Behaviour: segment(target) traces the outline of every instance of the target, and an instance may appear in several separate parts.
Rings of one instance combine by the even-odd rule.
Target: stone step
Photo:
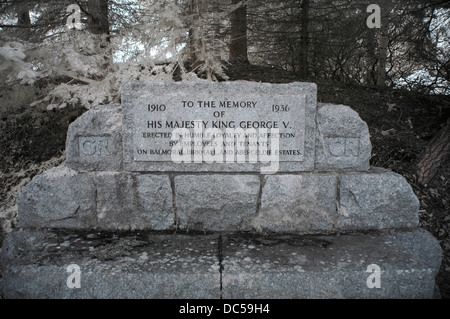
[[[2,249],[4,298],[160,298],[164,299],[181,298],[195,299],[218,298],[262,298],[266,299],[287,298],[432,298],[435,286],[434,278],[440,266],[441,250],[436,240],[425,230],[418,228],[409,230],[382,231],[331,236],[303,236],[291,234],[259,235],[246,233],[210,234],[167,234],[151,232],[71,232],[67,231],[18,229],[8,236]]]

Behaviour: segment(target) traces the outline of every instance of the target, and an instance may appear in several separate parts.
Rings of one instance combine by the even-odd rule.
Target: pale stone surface
[[[294,236],[280,235],[264,237],[231,235],[222,239],[223,254],[222,265],[222,295],[224,299],[282,298],[346,298],[350,299],[361,298],[377,299],[396,298],[433,298],[435,283],[434,279],[439,269],[441,261],[441,249],[436,239],[423,229],[415,230],[333,236]],[[367,281],[373,270],[367,272],[368,266],[374,264],[380,267],[380,288],[368,288]],[[421,247],[415,249],[410,247]]]
[[[297,175],[278,175],[266,177],[261,196],[261,205],[258,216],[253,219],[252,224],[256,229],[261,230],[284,232],[297,232],[304,233],[325,232],[333,230],[336,219],[337,177],[331,173],[319,174],[304,173]]]
[[[218,231],[224,230],[231,231],[247,230],[251,229],[249,224],[251,219],[255,215],[257,207],[257,201],[260,185],[259,177],[254,175],[197,175],[183,176],[175,176],[175,184],[177,215],[179,222],[179,227],[183,229]]]
[[[371,146],[370,137],[367,125],[354,110],[347,106],[341,105],[323,104],[318,107],[317,114],[316,153],[315,170],[322,171],[336,171],[347,170],[364,171],[369,169],[369,163],[371,156]]]
[[[69,126],[66,143],[66,148],[67,154],[66,165],[71,168],[78,171],[115,170],[120,170],[122,166],[123,151],[122,150],[122,110],[120,105],[101,105],[86,112]]]
[[[371,168],[368,172],[328,173],[304,173],[293,175],[279,175],[267,176],[262,179],[256,175],[179,175],[174,178],[173,192],[169,175],[162,175],[122,172],[77,172],[64,166],[60,166],[37,177],[24,189],[18,200],[21,227],[89,228],[133,230],[138,229],[168,230],[177,226],[183,229],[214,231],[239,231],[248,230],[304,233],[327,233],[337,231],[414,227],[418,226],[418,215],[419,203],[410,186],[402,176],[380,168]]]
[[[87,233],[73,233],[49,231],[18,230],[9,235],[2,251],[2,263],[5,269],[3,274],[5,298],[71,299],[75,298],[88,299],[124,299],[135,298],[158,299],[191,298],[220,298],[220,268],[217,256],[218,241],[216,236],[165,235],[148,233],[129,234],[95,232]],[[80,288],[68,288],[67,282],[72,272],[67,272],[67,267],[72,264],[78,265],[80,270]]]
[[[165,138],[152,138],[152,133],[172,133],[173,128],[168,128],[166,122],[187,121],[193,134],[192,121],[202,120],[208,123],[203,130],[210,129],[213,121],[233,122],[238,128],[241,121],[278,121],[279,133],[291,133],[290,137],[280,138],[280,150],[285,151],[276,159],[281,161],[278,171],[308,171],[314,169],[314,158],[316,99],[317,86],[311,83],[274,84],[236,81],[216,83],[203,82],[197,83],[147,83],[131,82],[122,87],[122,98],[124,117],[123,137],[124,153],[124,168],[129,171],[226,172],[261,172],[261,168],[270,165],[259,160],[251,164],[247,157],[244,163],[229,163],[194,163],[191,157],[191,163],[173,163],[170,155],[155,155],[155,150],[172,151],[168,134]],[[256,102],[257,108],[232,108],[220,107],[220,102],[242,101],[251,104]],[[165,111],[148,112],[148,105],[165,105]],[[289,111],[273,111],[272,104],[289,105]],[[199,107],[198,101],[211,102],[208,107]],[[183,107],[183,102],[194,101],[194,107]],[[211,101],[215,101],[214,109]],[[214,115],[218,111],[221,116]]]
[[[82,228],[89,227],[95,224],[96,219],[95,208],[95,192],[94,179],[90,174],[77,172],[68,168],[64,165],[51,169],[35,177],[24,189],[19,196],[17,201],[19,216],[19,222],[21,227],[44,227],[67,228]]]
[[[243,235],[166,235],[143,231],[134,233],[82,232],[64,232],[52,230],[35,230],[17,229],[6,237],[1,255],[5,298],[189,298],[237,298],[241,299],[258,298],[272,299],[285,298],[432,298],[435,284],[434,279],[441,262],[441,249],[435,238],[422,229],[333,236],[305,236],[281,234],[269,236]],[[66,283],[71,273],[66,270],[71,263],[80,266],[80,288],[69,288]],[[377,265],[380,269],[380,288],[368,288],[367,283],[374,271],[367,271],[369,265]]]
[[[369,172],[365,173],[359,172],[354,172],[342,174],[340,183],[339,220],[337,226],[343,229],[372,229],[391,228],[414,227],[418,226],[419,222],[418,209],[419,211],[419,202],[412,189],[404,177],[391,171],[379,168],[372,168]]]
[[[138,174],[115,172],[101,172],[97,174],[97,209],[98,227],[102,229],[142,229],[165,230],[171,229],[174,223],[173,200],[169,177],[165,175]]]
[[[18,198],[19,220],[22,227],[78,228],[83,229],[91,228],[128,230],[141,229],[166,230],[171,229],[175,220],[172,191],[168,175],[160,175],[138,174],[119,172],[77,172],[63,165],[47,171],[33,179],[24,189]]]

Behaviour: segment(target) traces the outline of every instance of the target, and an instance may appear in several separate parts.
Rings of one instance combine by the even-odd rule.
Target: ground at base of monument
[[[11,233],[5,241],[2,251],[4,298],[149,298],[228,299],[361,298],[433,298],[435,289],[434,279],[440,264],[440,249],[436,240],[425,229],[413,229],[357,233],[334,236],[302,236],[291,234],[262,235],[245,233],[175,234],[165,232],[79,232],[19,229]]]

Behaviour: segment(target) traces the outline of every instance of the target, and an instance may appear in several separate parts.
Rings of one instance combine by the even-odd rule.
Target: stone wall
[[[213,231],[275,231],[303,233],[330,233],[354,230],[417,227],[419,203],[407,181],[401,176],[385,169],[370,167],[369,162],[371,149],[368,128],[355,111],[344,105],[323,104],[318,107],[312,117],[314,127],[310,130],[315,137],[311,154],[315,154],[312,167],[303,166],[298,170],[291,170],[295,164],[283,161],[277,174],[263,175],[253,171],[241,171],[227,172],[220,168],[216,170],[205,164],[176,164],[169,162],[150,162],[155,168],[127,170],[123,160],[124,149],[131,149],[122,143],[123,128],[123,111],[120,105],[100,106],[85,113],[70,126],[67,139],[67,159],[65,164],[36,177],[19,196],[20,226],[25,227],[35,227],[119,229],[145,229],[160,230],[179,229]],[[174,91],[174,83],[165,87],[166,91]],[[142,162],[127,165],[136,169]],[[193,165],[203,168],[190,171]],[[269,91],[278,89],[275,84]]]

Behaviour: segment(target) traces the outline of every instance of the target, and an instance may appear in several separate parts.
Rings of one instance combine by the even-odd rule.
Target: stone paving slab
[[[367,234],[359,234],[336,236],[308,236],[278,235],[270,237],[250,236],[228,236],[222,239],[222,296],[227,299],[292,298],[371,298],[433,298],[435,284],[434,279],[440,266],[441,250],[436,240],[428,233],[420,228],[414,231],[397,231],[390,233],[379,232]],[[376,279],[369,276],[374,275],[374,270],[367,272],[369,265],[379,265],[379,278],[380,288],[369,288],[367,282],[377,283]]]
[[[140,232],[113,233],[109,232],[63,232],[35,230],[17,230],[8,236],[2,249],[4,298],[159,298],[164,299],[181,298],[194,299],[217,298],[235,299],[262,298],[266,299],[291,298],[432,298],[435,286],[434,279],[441,263],[441,250],[436,240],[426,231],[421,228],[407,231],[375,232],[333,236],[303,236],[291,234],[282,234],[267,236],[244,234],[223,234],[195,235]],[[66,282],[76,283],[75,272],[67,272],[67,267],[73,264],[79,266],[80,288],[69,288]],[[367,272],[369,265],[379,265],[379,278],[380,288],[368,288],[367,281],[377,284],[376,271]]]
[[[21,230],[13,233],[7,238],[2,251],[2,262],[6,265],[3,275],[4,280],[3,285],[5,298],[71,298],[89,299],[93,298],[112,299],[144,298],[154,299],[194,298],[207,299],[220,297],[220,281],[219,260],[217,256],[218,236],[199,236],[133,233],[119,235],[105,232],[77,233],[65,233],[50,231]],[[77,264],[80,271],[80,288],[68,288],[67,281],[74,272],[67,272],[67,266]],[[69,281],[76,283],[75,277],[71,277]]]

